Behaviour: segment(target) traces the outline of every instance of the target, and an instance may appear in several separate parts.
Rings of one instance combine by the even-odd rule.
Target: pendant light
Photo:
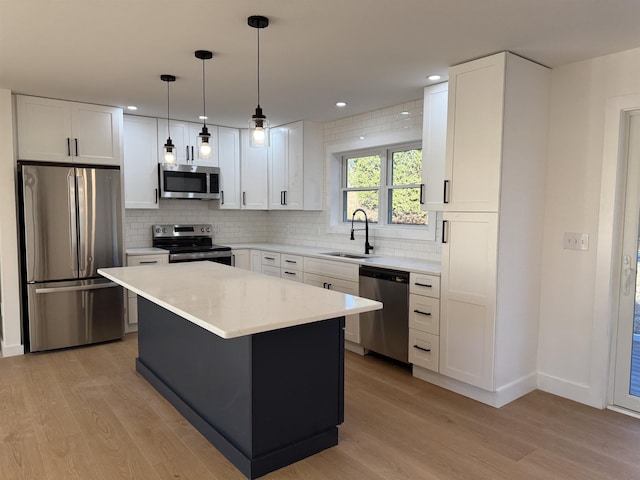
[[[206,125],[206,118],[207,120],[206,112],[205,89],[205,60],[211,59],[213,55],[212,51],[198,50],[195,53],[195,57],[202,60],[202,83],[203,105],[203,125],[202,130],[198,136],[198,145],[200,158],[210,158],[212,146],[210,140],[210,134]]]
[[[167,125],[168,137],[166,142],[164,146],[164,159],[165,163],[176,163],[176,148],[171,139],[170,134],[170,129],[169,125],[170,121],[169,116],[169,98],[169,84],[177,79],[174,75],[166,74],[162,74],[160,77],[162,81],[167,82]]]
[[[248,19],[248,25],[256,29],[257,33],[257,97],[258,103],[254,114],[249,121],[250,129],[249,135],[251,147],[269,147],[269,123],[266,117],[263,113],[260,104],[260,29],[266,28],[269,24],[268,18],[261,16],[250,16]]]

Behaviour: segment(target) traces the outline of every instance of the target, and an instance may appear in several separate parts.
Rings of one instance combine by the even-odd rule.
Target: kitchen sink
[[[331,256],[352,259],[365,259],[372,258],[371,256],[367,255],[357,254],[345,252],[329,252],[325,253],[322,253],[322,255],[326,255]]]

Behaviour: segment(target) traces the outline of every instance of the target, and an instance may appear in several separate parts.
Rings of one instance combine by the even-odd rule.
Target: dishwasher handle
[[[390,281],[396,283],[409,284],[409,272],[395,270],[368,266],[360,266],[359,273],[359,277],[368,277],[385,281]]]

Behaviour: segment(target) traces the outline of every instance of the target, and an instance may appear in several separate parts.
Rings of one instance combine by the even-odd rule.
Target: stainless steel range
[[[208,224],[186,225],[152,225],[153,239],[153,247],[169,250],[169,263],[200,261],[211,261],[228,265],[232,265],[232,259],[231,248],[213,244],[212,239],[212,225]]]

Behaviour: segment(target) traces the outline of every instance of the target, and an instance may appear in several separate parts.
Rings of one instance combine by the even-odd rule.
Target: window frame
[[[341,153],[339,155],[341,173],[340,196],[340,211],[343,224],[351,223],[350,213],[346,209],[347,192],[378,190],[378,222],[368,222],[377,228],[385,229],[396,228],[415,230],[426,230],[431,231],[432,224],[435,220],[435,212],[424,211],[428,216],[428,224],[414,224],[392,223],[393,212],[391,198],[394,190],[417,188],[424,189],[424,183],[393,185],[393,153],[411,150],[422,150],[422,142],[409,142],[400,144],[382,145],[377,147],[360,149]],[[348,167],[348,159],[369,156],[380,156],[380,185],[376,187],[347,187]],[[362,219],[355,218],[354,222],[364,223]]]

